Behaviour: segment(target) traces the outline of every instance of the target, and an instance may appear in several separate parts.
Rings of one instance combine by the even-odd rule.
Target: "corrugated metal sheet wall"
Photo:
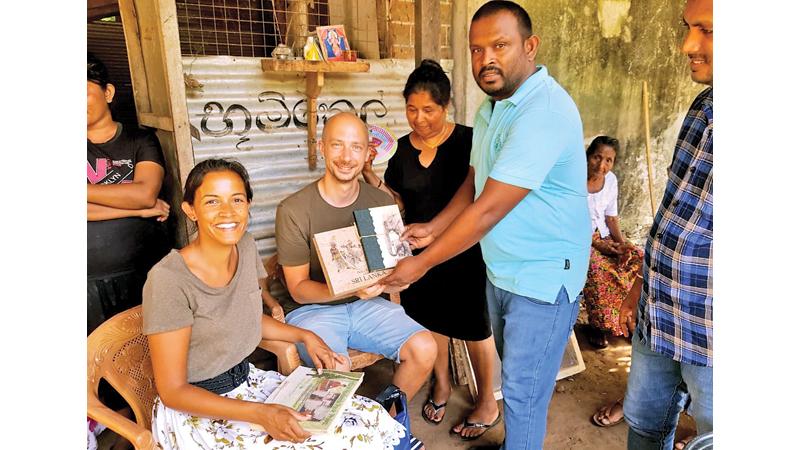
[[[259,58],[215,57],[184,57],[184,73],[203,85],[200,89],[187,89],[187,101],[194,153],[196,162],[215,157],[236,158],[246,166],[252,179],[254,194],[254,202],[251,212],[250,232],[256,237],[261,257],[275,253],[274,224],[276,206],[282,199],[321,176],[324,170],[324,161],[320,160],[316,172],[309,171],[307,161],[304,74],[262,73]],[[402,91],[408,75],[415,68],[411,60],[370,60],[370,72],[357,74],[326,74],[325,83],[319,98],[319,134],[325,116],[344,110],[354,111],[369,123],[387,128],[399,138],[410,131],[406,119]],[[385,169],[385,164],[375,167],[381,175]],[[447,70],[452,64],[443,64]]]

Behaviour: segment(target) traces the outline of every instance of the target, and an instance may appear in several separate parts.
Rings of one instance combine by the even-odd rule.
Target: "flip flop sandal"
[[[491,424],[487,424],[476,422],[470,422],[465,418],[462,422],[462,429],[457,433],[452,427],[450,430],[450,434],[454,434],[459,436],[462,441],[472,441],[477,439],[484,435],[488,431],[499,423],[501,419],[501,415],[499,412],[497,417]],[[467,437],[462,435],[463,430],[468,428],[477,429],[481,429],[484,431],[477,435]]]
[[[617,400],[604,412],[602,411],[606,408],[601,408],[597,411],[594,414],[591,418],[592,423],[596,426],[601,427],[611,427],[620,423],[624,420],[624,415],[619,419],[615,421],[610,421],[607,423],[602,422],[602,417],[608,418],[611,411],[614,407],[618,405],[621,407],[623,407],[621,400]]]
[[[609,344],[604,332],[593,328],[590,330],[588,338],[590,345],[597,349],[603,349],[607,348]]]
[[[596,426],[604,428],[608,427],[612,427],[620,423],[625,420],[625,415],[614,421],[609,421],[608,423],[604,423],[602,419],[604,417],[607,419],[613,408],[618,405],[623,409],[622,403],[622,399],[619,399],[612,404],[606,411],[605,407],[598,409],[592,416],[592,423]]]
[[[688,444],[695,436],[688,436],[674,443],[674,447],[672,447],[676,450],[683,450]]]
[[[422,416],[425,421],[433,425],[438,425],[444,420],[444,415],[442,415],[441,419],[437,420],[429,418],[425,411],[425,407],[428,405],[431,405],[433,412],[433,417],[437,416],[440,410],[441,410],[447,406],[447,402],[440,404],[435,403],[432,396],[429,396],[426,403],[423,405],[421,413]]]

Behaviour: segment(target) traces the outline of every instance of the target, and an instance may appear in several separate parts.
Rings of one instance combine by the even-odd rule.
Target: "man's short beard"
[[[356,172],[353,176],[348,179],[344,179],[337,176],[335,172],[333,174],[332,172],[333,178],[342,183],[348,183],[352,181],[357,178],[359,174],[357,173]]]
[[[513,92],[508,89],[508,85],[507,83],[495,88],[491,90],[488,90],[479,84],[479,86],[484,93],[491,97],[500,97],[507,98]]]
[[[337,181],[341,183],[348,183],[352,181],[358,177],[361,172],[362,171],[354,171],[353,175],[350,177],[346,179],[345,178],[341,178],[334,169],[335,168],[329,168],[328,171],[333,178]]]

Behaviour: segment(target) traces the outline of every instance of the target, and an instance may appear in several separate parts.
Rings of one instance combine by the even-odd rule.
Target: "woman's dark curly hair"
[[[442,68],[439,63],[429,59],[424,59],[420,65],[410,74],[402,94],[407,102],[410,95],[419,92],[428,92],[434,102],[440,106],[445,107],[449,104],[451,96],[451,84],[449,79]]]

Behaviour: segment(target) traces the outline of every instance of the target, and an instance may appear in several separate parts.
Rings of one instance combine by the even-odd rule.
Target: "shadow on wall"
[[[542,40],[536,63],[546,65],[551,73],[571,95],[577,104],[583,121],[586,146],[597,135],[604,134],[618,138],[622,147],[614,169],[620,188],[619,205],[621,229],[635,242],[643,242],[652,221],[647,175],[642,98],[642,82],[647,81],[649,90],[651,151],[656,207],[663,194],[667,172],[681,122],[693,99],[705,87],[691,81],[685,56],[679,50],[685,32],[681,24],[683,2],[665,2],[661,0],[599,0],[591,2],[575,2],[571,0],[521,0],[522,4],[530,14],[535,32]]]

